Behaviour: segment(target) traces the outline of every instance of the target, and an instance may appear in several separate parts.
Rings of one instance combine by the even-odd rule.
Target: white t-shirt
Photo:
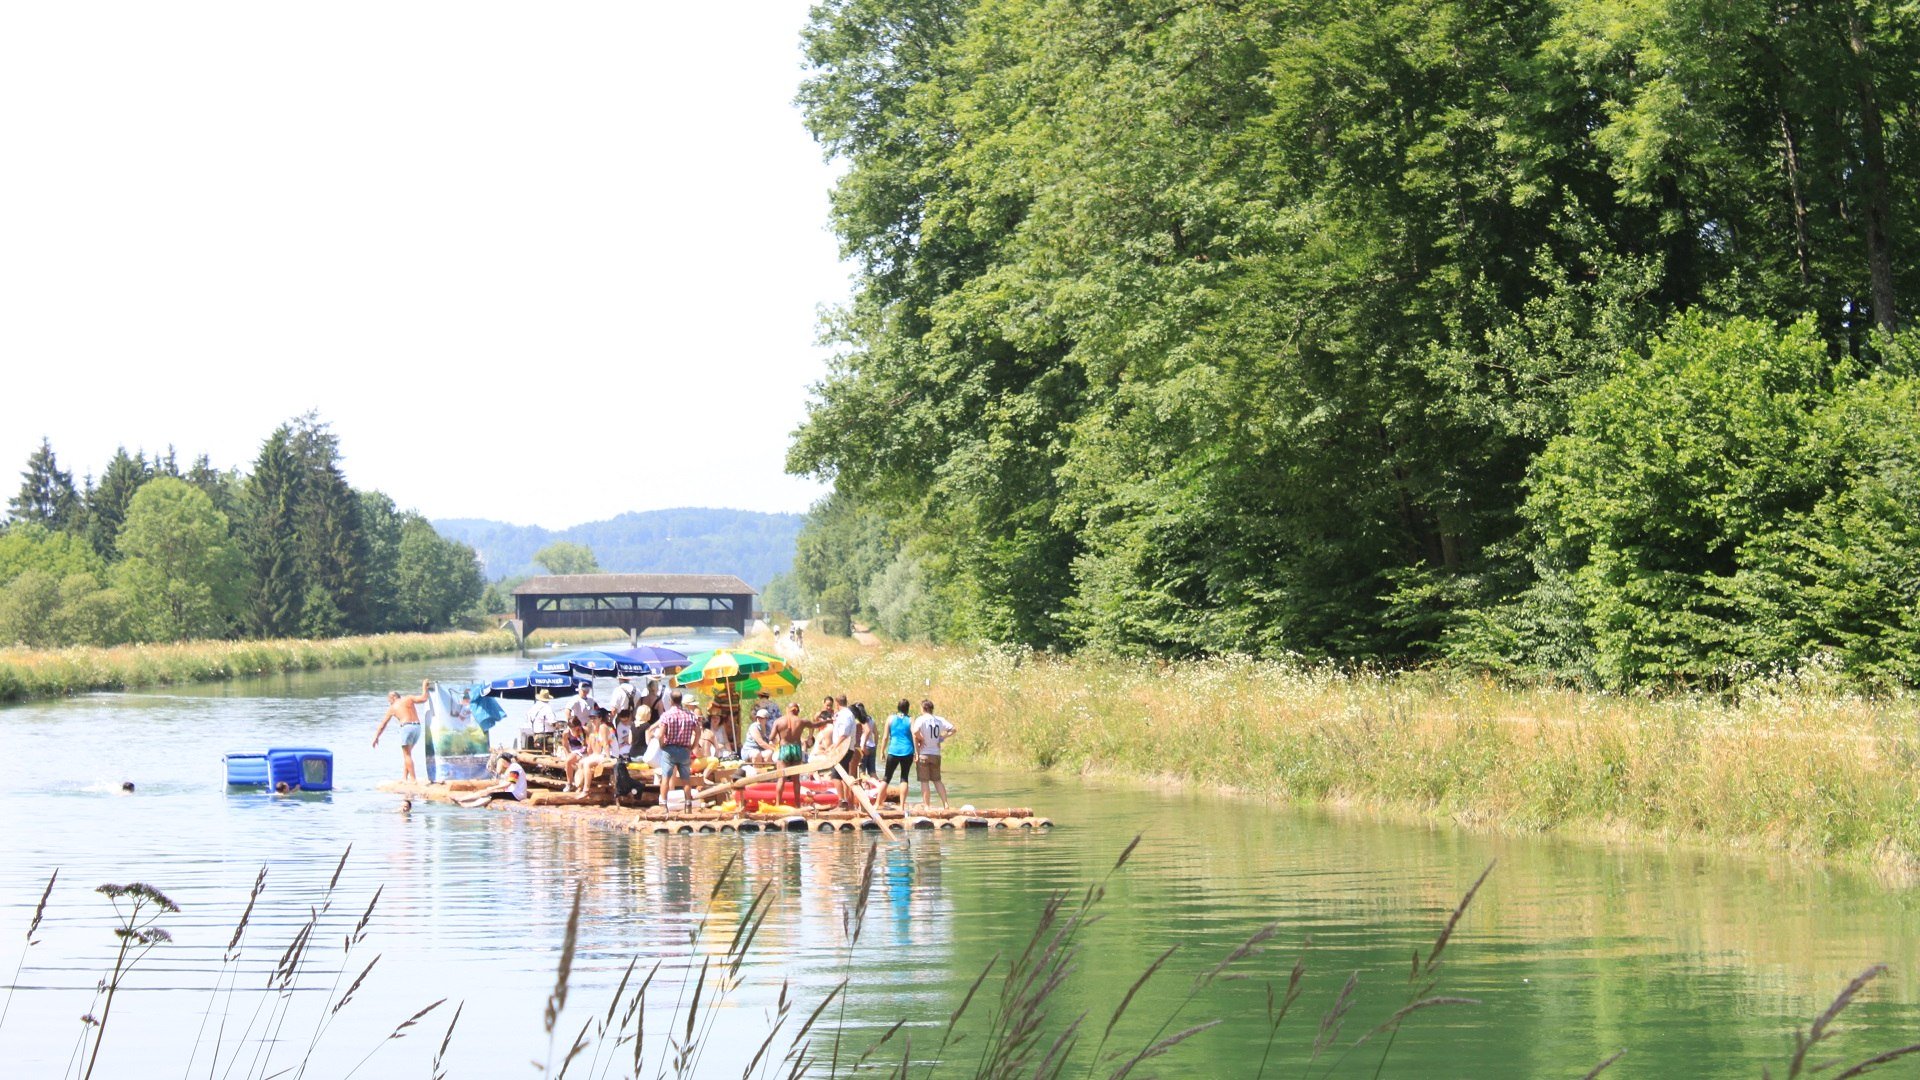
[[[834,742],[848,741],[853,740],[858,731],[859,724],[851,708],[841,708],[836,712],[833,727]]]
[[[583,694],[571,704],[568,711],[571,718],[580,720],[583,725],[592,725],[595,714],[595,704],[590,696]]]
[[[555,726],[556,717],[550,701],[537,701],[527,715],[527,724],[530,731],[541,733],[550,732]]]
[[[610,710],[616,714],[625,709],[631,709],[637,702],[639,694],[631,682],[622,682],[617,685],[611,700]]]
[[[954,727],[942,717],[927,713],[923,713],[914,719],[912,728],[916,752],[919,756],[940,756],[943,740],[953,733]]]
[[[514,798],[518,800],[523,800],[527,798],[528,793],[526,772],[520,764],[514,762],[508,764],[502,776],[512,784],[511,791]]]

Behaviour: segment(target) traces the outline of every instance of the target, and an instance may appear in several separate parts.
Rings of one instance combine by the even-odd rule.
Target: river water
[[[425,1075],[456,1005],[463,1009],[446,1056],[448,1075],[528,1077],[605,1008],[630,962],[660,967],[648,995],[646,1053],[653,1058],[707,963],[692,1075],[738,1075],[772,1027],[783,988],[794,1005],[773,1043],[777,1059],[808,1012],[845,976],[852,987],[815,1028],[810,1053],[830,1057],[836,1029],[844,1064],[904,1020],[874,1060],[927,1059],[982,966],[1020,954],[1049,896],[1098,881],[1134,835],[1145,837],[1078,939],[1077,969],[1052,1000],[1053,1024],[1086,1011],[1084,1059],[1128,988],[1170,945],[1179,947],[1134,999],[1106,1048],[1130,1051],[1199,1021],[1224,1021],[1151,1065],[1156,1076],[1254,1077],[1268,1042],[1267,994],[1304,955],[1300,1000],[1275,1036],[1267,1076],[1374,1075],[1387,1039],[1345,1049],[1409,999],[1408,958],[1429,946],[1463,891],[1490,862],[1498,862],[1447,947],[1435,992],[1479,1001],[1415,1014],[1393,1041],[1382,1076],[1574,1077],[1619,1048],[1629,1051],[1608,1076],[1754,1076],[1791,1055],[1791,1035],[1870,963],[1893,966],[1850,1012],[1835,1053],[1861,1056],[1920,1038],[1916,895],[1848,873],[1757,858],[1384,825],[1160,789],[953,767],[949,779],[959,802],[1028,805],[1060,823],[1051,833],[920,833],[873,851],[873,885],[857,942],[846,924],[875,840],[868,834],[639,837],[527,815],[420,805],[405,813],[374,785],[399,774],[394,742],[368,747],[387,689],[515,674],[526,662],[499,656],[35,703],[0,710],[12,770],[0,796],[0,979],[23,957],[24,932],[50,872],[61,876],[0,1025],[6,1076],[61,1076],[115,949],[111,909],[94,885],[144,880],[182,906],[159,923],[173,934],[123,980],[95,1076],[205,1076],[219,1046],[218,1076],[267,1075],[305,1059],[329,1000],[377,954],[380,961],[320,1035],[307,1076],[343,1077],[372,1050],[360,1076]],[[228,795],[219,755],[271,744],[333,748],[338,789],[329,796]],[[259,988],[352,846],[295,992],[284,1003]],[[543,1021],[574,888],[584,897],[570,987],[551,1053]],[[735,928],[764,890],[772,906],[731,983],[716,992]],[[1336,1041],[1309,1067],[1316,1031],[1350,976],[1356,987]],[[238,962],[223,967],[223,953],[261,867],[268,877]],[[1196,980],[1265,924],[1278,924],[1264,948],[1195,990]],[[998,1003],[1002,983],[990,977],[970,1008],[983,1021]],[[971,1067],[984,1041],[977,1027],[946,1056]],[[341,948],[377,889],[380,897],[351,958]],[[387,1036],[418,1008],[450,999],[397,1040]],[[569,1075],[601,1075],[609,1059],[589,1049]]]

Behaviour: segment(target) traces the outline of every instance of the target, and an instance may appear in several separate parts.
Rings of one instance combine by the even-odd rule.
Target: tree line
[[[46,439],[30,456],[0,535],[0,641],[36,647],[243,637],[280,638],[444,629],[473,612],[486,584],[472,548],[440,537],[421,514],[399,510],[385,493],[352,489],[341,468],[338,438],[310,413],[281,425],[266,439],[249,471],[216,469],[204,454],[182,469],[172,448],[162,455],[119,449],[99,475],[76,485]]]
[[[1714,685],[1823,667],[1874,687],[1920,682],[1920,346],[1903,325],[1920,264],[1920,8],[1875,0],[1430,0],[1359,5],[1325,0],[823,0],[804,35],[811,71],[800,97],[813,135],[845,168],[832,199],[833,225],[858,269],[854,299],[829,318],[840,352],[791,448],[788,468],[834,485],[806,521],[793,573],[772,591],[785,607],[919,637],[1180,655],[1231,652],[1413,664],[1443,661],[1610,686]]]

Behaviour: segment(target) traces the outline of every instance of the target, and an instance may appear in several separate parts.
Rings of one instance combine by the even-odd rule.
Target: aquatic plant
[[[82,1080],[90,1080],[106,1033],[116,995],[128,974],[158,945],[172,940],[170,932],[156,924],[162,915],[180,912],[179,906],[158,890],[144,883],[104,884],[95,889],[112,903],[118,924],[112,929],[118,945],[112,968],[96,990],[97,1018],[92,1007],[82,1018],[82,1033],[75,1054],[87,1056]],[[93,1045],[89,1054],[86,1049],[89,1036]]]

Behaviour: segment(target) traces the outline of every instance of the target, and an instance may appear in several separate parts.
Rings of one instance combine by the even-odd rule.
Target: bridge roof
[[[585,574],[536,576],[515,587],[513,595],[672,594],[705,595],[753,595],[757,591],[735,575],[640,573],[636,574]]]

